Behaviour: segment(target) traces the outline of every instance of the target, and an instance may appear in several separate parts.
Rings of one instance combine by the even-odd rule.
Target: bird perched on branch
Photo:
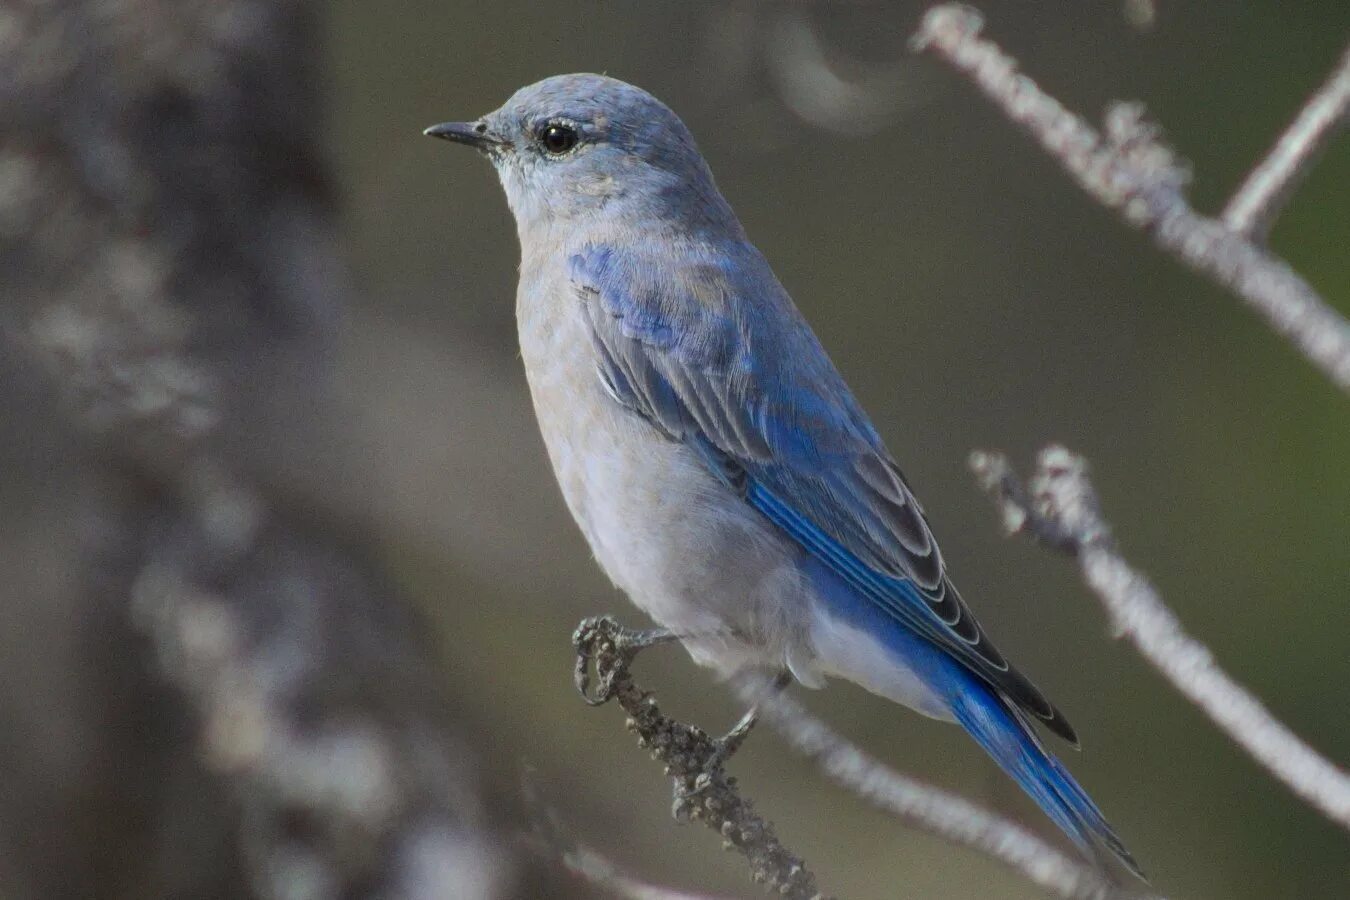
[[[1096,806],[1036,735],[1036,723],[1072,743],[1077,737],[1061,712],[994,647],[956,590],[923,511],[877,432],[717,187],[688,129],[670,109],[639,88],[599,75],[581,74],[550,78],[519,90],[504,106],[476,121],[432,126],[425,134],[476,147],[494,163],[517,224],[522,253],[516,308],[521,350],[540,427],[565,500],[605,572],[638,606],[681,639],[695,660],[729,675],[748,665],[791,676],[812,688],[837,675],[929,716],[960,724],[1080,847],[1101,863],[1113,855],[1138,874],[1139,868]]]

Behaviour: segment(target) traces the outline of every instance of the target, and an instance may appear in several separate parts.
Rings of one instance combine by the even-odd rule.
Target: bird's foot
[[[723,768],[730,759],[740,748],[758,721],[758,708],[754,707],[747,711],[731,730],[721,737],[713,740],[714,750],[707,762],[705,769],[710,770]]]
[[[735,778],[725,775],[725,765],[741,747],[758,722],[758,705],[749,709],[726,734],[710,741],[712,749],[694,774],[674,778],[673,813],[676,819],[682,821],[688,818],[690,807],[698,802],[699,795],[706,793],[719,781],[724,781],[731,785],[735,785]],[[779,674],[772,684],[775,693],[786,688],[791,681],[791,676],[785,672]]]
[[[751,709],[721,738],[705,738],[706,755],[691,769],[673,778],[672,816],[679,822],[684,822],[701,813],[706,804],[718,805],[718,795],[735,784],[735,778],[726,774],[725,767],[730,758],[737,752],[757,722],[757,710]]]
[[[585,618],[574,631],[572,642],[577,655],[574,673],[574,684],[585,702],[594,706],[602,705],[614,697],[618,679],[627,674],[628,667],[639,652],[651,646],[676,640],[676,634],[665,629],[631,629],[621,625],[610,615]],[[590,691],[592,666],[598,683],[594,692]]]

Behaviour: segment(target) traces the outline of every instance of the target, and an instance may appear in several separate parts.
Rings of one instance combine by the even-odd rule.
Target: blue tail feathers
[[[1136,876],[1143,878],[1142,870],[1092,800],[1057,759],[1040,742],[1032,718],[995,686],[946,650],[859,597],[854,588],[821,561],[809,560],[805,567],[826,603],[829,613],[882,643],[897,663],[928,688],[945,713],[949,713],[998,764],[1087,855],[1109,872],[1112,857]],[[848,676],[879,694],[929,712],[933,711],[867,678]],[[846,673],[849,661],[836,659],[831,665]]]
[[[958,722],[1019,786],[1023,788],[1050,818],[1086,852],[1100,861],[1105,860],[1101,851],[1106,850],[1139,878],[1146,878],[1139,866],[1095,804],[1057,759],[1045,749],[1029,722],[992,689],[972,678],[970,687],[952,698],[952,711]]]

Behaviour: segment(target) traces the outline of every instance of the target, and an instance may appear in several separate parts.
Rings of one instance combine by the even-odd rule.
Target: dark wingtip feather
[[[1081,749],[1078,735],[1063,713],[1021,672],[1009,666],[999,679],[987,679],[1014,706],[1032,719],[1039,722],[1050,731],[1066,741],[1076,749]]]
[[[1050,708],[1051,714],[1048,718],[1042,716],[1041,720],[1049,730],[1066,741],[1076,750],[1081,750],[1081,744],[1076,731],[1063,714],[1051,704]]]

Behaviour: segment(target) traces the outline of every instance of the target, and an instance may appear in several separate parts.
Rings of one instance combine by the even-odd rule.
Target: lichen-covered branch
[[[1350,47],[1346,48],[1338,64],[1326,81],[1311,97],[1265,158],[1255,167],[1224,209],[1221,219],[1230,230],[1258,240],[1263,238],[1304,175],[1308,172],[1324,147],[1344,128],[1350,113]]]
[[[1303,800],[1343,827],[1350,828],[1350,775],[1309,747],[1218,666],[1208,648],[1188,635],[1153,585],[1121,557],[1087,474],[1086,461],[1060,446],[1049,446],[1039,454],[1029,493],[1024,489],[1004,456],[981,452],[972,455],[971,465],[982,487],[996,499],[1009,532],[1025,532],[1076,557],[1086,582],[1101,600],[1115,632],[1128,639],[1169,682],[1210,717],[1234,741]]]
[[[976,11],[958,4],[945,4],[930,9],[913,41],[915,48],[929,51],[972,80],[1009,118],[1036,139],[1090,196],[1151,236],[1158,246],[1202,275],[1231,291],[1263,316],[1272,329],[1284,336],[1340,389],[1350,392],[1350,324],[1324,301],[1289,265],[1243,233],[1193,211],[1182,192],[1189,177],[1183,165],[1159,138],[1158,129],[1144,119],[1142,107],[1136,103],[1118,103],[1108,111],[1103,135],[1039,88],[997,45],[981,37],[982,20]],[[1305,166],[1312,154],[1306,154],[1293,167]]]
[[[790,697],[769,691],[765,679],[747,676],[737,682],[738,693],[745,701],[757,704],[762,718],[783,736],[794,749],[816,763],[824,775],[875,806],[892,814],[903,822],[989,856],[1058,897],[1091,900],[1145,897],[1117,886],[1096,869],[1065,854],[1026,829],[959,796],[889,769],[847,741]]]
[[[735,778],[726,774],[722,764],[722,751],[717,742],[700,728],[674,720],[662,713],[654,696],[637,685],[629,670],[637,650],[646,645],[644,633],[628,631],[608,616],[583,620],[574,634],[573,643],[578,655],[577,685],[588,701],[598,705],[613,698],[628,715],[626,727],[637,735],[638,744],[665,766],[665,771],[675,782],[674,816],[679,820],[697,820],[722,836],[725,848],[741,853],[749,864],[752,879],[791,900],[821,900],[813,875],[803,861],[780,843],[771,824],[754,811],[752,802],[741,795]],[[592,665],[599,685],[592,698],[588,693]]]

